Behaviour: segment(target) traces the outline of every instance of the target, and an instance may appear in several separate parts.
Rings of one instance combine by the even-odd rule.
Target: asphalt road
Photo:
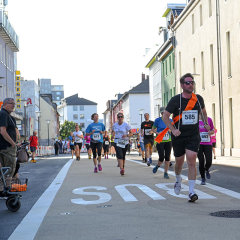
[[[23,179],[28,178],[28,188],[27,192],[23,192],[21,202],[21,207],[18,212],[14,213],[8,211],[5,204],[5,200],[0,200],[0,240],[7,239],[24,217],[29,211],[42,194],[51,183],[66,162],[69,160],[69,155],[67,159],[60,156],[56,158],[54,157],[48,157],[40,159],[37,163],[33,163],[21,164],[20,173],[20,178]]]
[[[193,239],[210,238],[216,239],[215,231],[220,239],[237,239],[234,234],[240,222],[238,218],[231,221],[231,228],[227,223],[228,219],[208,217],[210,212],[226,209],[237,209],[240,200],[229,197],[201,186],[196,187],[204,193],[217,199],[204,199],[205,195],[199,200],[198,207],[192,207],[186,200],[173,197],[168,189],[172,188],[175,179],[173,174],[168,181],[164,181],[162,171],[152,175],[152,168],[141,164],[140,157],[136,154],[126,157],[137,162],[127,162],[126,175],[121,178],[115,159],[103,160],[103,173],[93,174],[92,160],[83,159],[79,162],[74,161],[62,186],[56,196],[36,235],[35,239],[98,239],[118,240],[123,239],[175,239],[177,233],[182,228],[186,230],[185,234],[181,233],[178,239],[192,239],[188,234],[190,230],[186,229],[186,225],[191,223],[191,217],[196,216],[192,219],[194,226],[190,232],[199,232],[203,228],[205,232]],[[56,158],[48,158],[39,160],[37,164],[23,164],[20,171],[22,177],[28,177],[29,181],[28,191],[23,196],[21,209],[16,213],[11,213],[6,209],[4,201],[0,200],[0,240],[7,239],[43,193],[52,182],[65,163],[69,160],[70,156],[63,155]],[[218,165],[213,165],[211,169],[212,177],[208,183],[240,193],[239,180],[240,167],[233,167]],[[130,189],[136,199],[125,200],[122,194],[121,184],[134,184],[146,185],[168,201],[154,200],[135,189]],[[97,202],[98,196],[90,196],[76,195],[72,191],[85,186],[100,186],[107,189],[99,192],[105,192],[107,197],[111,196],[111,200],[104,202]],[[73,203],[71,199],[81,199],[95,204]],[[187,176],[187,167],[185,163],[183,170],[183,175]],[[177,223],[179,218],[184,220],[184,225]],[[159,183],[164,185],[160,189],[155,186]],[[217,228],[223,224],[227,225],[221,229]],[[31,232],[31,223],[28,228]],[[167,231],[171,226],[171,232]],[[91,192],[98,192],[96,189]],[[195,226],[199,225],[199,229]]]

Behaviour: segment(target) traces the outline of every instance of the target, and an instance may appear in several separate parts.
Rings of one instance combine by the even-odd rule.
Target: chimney
[[[142,83],[145,79],[145,75],[146,74],[142,73]]]

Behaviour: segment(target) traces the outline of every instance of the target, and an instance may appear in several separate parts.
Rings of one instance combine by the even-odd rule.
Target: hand
[[[172,134],[176,137],[178,137],[181,133],[178,129],[174,129],[172,132]]]
[[[207,131],[210,131],[210,126],[207,124],[205,124],[204,127]]]

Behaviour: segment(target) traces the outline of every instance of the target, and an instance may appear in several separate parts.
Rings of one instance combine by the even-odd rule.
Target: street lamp
[[[48,125],[48,147],[49,145],[49,128],[50,120],[46,120]]]
[[[38,120],[38,137],[40,140],[40,126],[39,122],[41,113],[40,111],[36,111],[35,113]]]

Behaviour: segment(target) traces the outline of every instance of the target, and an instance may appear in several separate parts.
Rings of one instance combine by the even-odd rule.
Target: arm
[[[9,143],[14,147],[16,144],[15,143],[8,134],[6,130],[6,127],[2,127],[4,126],[0,127],[0,130],[1,134],[5,140]]]
[[[202,110],[203,118],[204,116],[203,122],[204,120],[204,126],[206,130],[210,131],[210,127],[207,120],[208,119],[207,114],[205,106]]]
[[[163,118],[162,118],[167,127],[172,131],[173,135],[177,137],[178,136],[182,133],[181,132],[173,126],[170,120],[170,117],[171,113],[169,113],[169,112],[165,110],[163,114]]]

